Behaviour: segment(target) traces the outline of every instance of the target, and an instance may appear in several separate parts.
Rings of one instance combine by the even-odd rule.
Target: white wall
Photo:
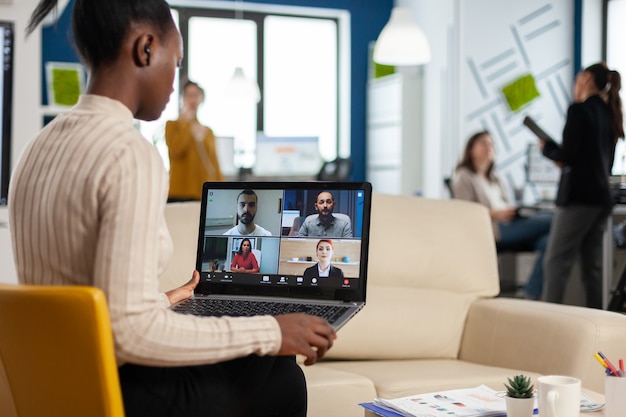
[[[416,20],[427,36],[431,47],[432,59],[430,63],[422,67],[424,77],[423,96],[423,129],[422,133],[423,143],[422,163],[424,167],[422,173],[423,195],[429,197],[443,197],[443,173],[452,163],[456,146],[455,138],[459,136],[458,131],[458,70],[458,24],[456,12],[458,0],[415,0],[408,3],[412,8]]]
[[[40,103],[41,87],[40,83],[41,71],[41,47],[40,36],[37,32],[26,39],[25,30],[30,14],[37,4],[37,0],[13,0],[12,4],[0,3],[0,19],[15,22],[16,26],[15,41],[15,59],[16,65],[14,71],[13,110],[12,163],[13,167],[28,140],[37,133],[41,126]],[[12,253],[9,232],[6,226],[8,219],[7,207],[0,207],[0,282],[12,283],[17,282]]]
[[[511,183],[520,183],[523,173],[523,157],[520,152],[534,138],[518,126],[521,113],[510,112],[503,102],[499,104],[493,115],[469,120],[468,115],[496,97],[495,83],[488,92],[489,97],[485,99],[478,95],[468,65],[469,58],[484,63],[490,59],[517,47],[511,31],[521,18],[542,9],[543,22],[539,19],[529,25],[559,23],[530,41],[522,40],[530,55],[529,64],[519,64],[524,60],[518,59],[517,68],[510,73],[511,77],[526,70],[536,76],[549,69],[548,62],[553,65],[569,61],[558,73],[559,80],[544,75],[543,84],[538,85],[542,97],[523,110],[543,113],[548,131],[558,137],[562,128],[562,117],[554,102],[554,90],[558,95],[559,105],[567,107],[567,94],[571,94],[573,72],[573,35],[574,25],[572,0],[531,0],[523,2],[504,2],[500,0],[410,0],[403,3],[412,8],[415,19],[426,34],[431,45],[432,61],[424,66],[424,111],[423,120],[424,156],[423,160],[424,196],[435,198],[448,196],[441,179],[451,174],[469,134],[478,129],[486,128],[499,136],[495,122],[506,124],[503,135],[508,143],[496,143],[500,162],[510,164],[509,157],[515,159],[509,176]],[[585,0],[583,10],[583,64],[600,59],[602,0]],[[504,84],[505,77],[494,81]]]

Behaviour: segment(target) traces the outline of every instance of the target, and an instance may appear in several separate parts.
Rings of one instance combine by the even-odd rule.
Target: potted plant
[[[507,411],[507,417],[532,417],[534,409],[534,405],[535,401],[534,396],[534,387],[531,383],[530,377],[523,375],[517,375],[512,378],[508,378],[508,384],[504,383],[506,390],[506,394],[505,398]]]

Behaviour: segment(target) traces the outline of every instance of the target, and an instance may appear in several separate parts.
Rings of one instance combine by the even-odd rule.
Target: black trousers
[[[119,373],[126,417],[306,417],[307,400],[306,385],[303,373],[293,357],[251,356],[211,365],[179,367],[152,367],[127,364],[119,367]]]

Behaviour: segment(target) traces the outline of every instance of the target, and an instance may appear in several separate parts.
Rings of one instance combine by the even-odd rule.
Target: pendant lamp
[[[69,0],[59,0],[56,5],[56,6],[42,21],[42,26],[50,26],[56,24],[63,13],[65,9],[69,2]]]
[[[241,67],[236,67],[227,87],[226,91],[229,98],[239,99],[252,100],[257,104],[260,100],[260,90],[257,83],[246,78]]]
[[[408,7],[395,6],[392,10],[390,18],[388,22],[382,30],[375,44],[373,57],[374,62],[385,65],[398,66],[420,65],[429,62],[431,58],[431,53],[429,44],[423,32],[417,25],[413,19],[411,11]]]
[[[244,74],[242,67],[236,67],[226,89],[227,96],[233,99],[254,101],[254,103],[258,103],[260,100],[260,89],[257,82],[247,79]],[[236,0],[235,11],[235,20],[243,20],[243,0]]]

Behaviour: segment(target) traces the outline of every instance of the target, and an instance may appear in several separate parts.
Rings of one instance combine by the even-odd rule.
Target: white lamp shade
[[[232,77],[229,81],[226,91],[227,97],[231,99],[252,100],[257,104],[260,100],[260,90],[257,83],[249,80],[244,75],[242,67],[236,67]]]
[[[56,6],[42,21],[42,26],[49,26],[57,23],[58,20],[64,11],[66,7],[70,0],[59,0]]]
[[[393,7],[389,22],[385,25],[378,38],[375,45],[373,58],[376,63],[387,65],[400,66],[418,65],[428,63],[431,58],[431,53],[429,44],[423,32],[413,20],[410,9],[406,7]]]

